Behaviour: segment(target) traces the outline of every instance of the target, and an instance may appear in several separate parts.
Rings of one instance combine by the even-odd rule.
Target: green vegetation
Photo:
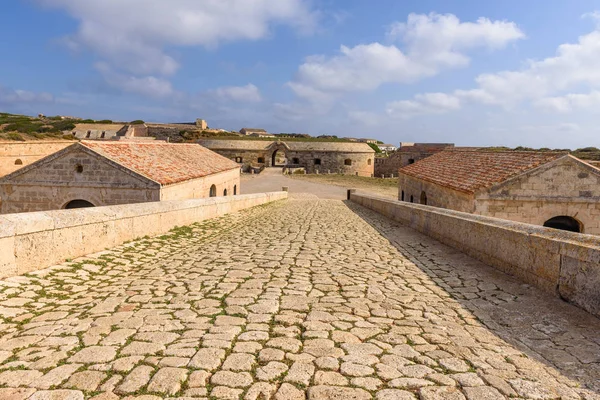
[[[75,126],[75,120],[65,119],[58,116],[46,118],[45,117],[39,118],[4,113],[0,113],[0,138],[22,141],[29,137],[37,139],[49,138],[63,138],[63,131],[67,131],[72,130]],[[27,137],[23,136],[24,133]]]
[[[130,124],[131,125],[137,125],[146,123],[142,120],[133,120],[135,121],[131,121]]]
[[[380,149],[377,145],[377,144],[372,143],[368,143],[369,146],[377,153],[382,153],[382,151]]]

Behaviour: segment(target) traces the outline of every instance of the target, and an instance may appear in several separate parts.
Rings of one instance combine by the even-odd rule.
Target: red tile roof
[[[82,141],[81,145],[135,172],[163,185],[167,185],[198,178],[240,167],[236,163],[220,155],[197,144],[177,144],[161,142],[134,143],[110,142]]]
[[[566,155],[566,153],[550,152],[502,151],[494,151],[478,149],[448,149],[400,169],[400,173],[437,184],[441,186],[468,193],[472,193],[481,188],[487,188],[527,171]]]

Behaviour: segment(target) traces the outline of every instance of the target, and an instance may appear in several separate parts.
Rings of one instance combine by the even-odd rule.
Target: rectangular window
[[[314,160],[314,164],[317,165],[321,165],[321,159],[317,159],[319,158],[315,159]]]

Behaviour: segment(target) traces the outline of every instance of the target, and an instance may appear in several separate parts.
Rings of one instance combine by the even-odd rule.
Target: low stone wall
[[[518,278],[543,290],[554,294],[597,316],[600,316],[600,237],[550,229],[533,225],[438,208],[397,201],[361,194],[350,193],[350,200],[377,212],[459,250],[483,262]]]
[[[48,267],[68,259],[75,258],[107,249],[138,238],[163,234],[177,226],[183,226],[224,215],[228,213],[287,198],[287,192],[264,193],[203,199],[154,202],[81,209],[11,214],[0,216],[0,278],[18,275]]]

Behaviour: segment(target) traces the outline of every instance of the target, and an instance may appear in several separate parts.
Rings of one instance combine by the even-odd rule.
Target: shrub
[[[98,120],[100,121],[95,121],[96,123],[103,124],[111,124],[114,122],[111,120]]]
[[[6,135],[9,140],[21,141],[25,141],[25,140],[19,133],[13,132],[11,132]]]
[[[382,152],[379,147],[375,144],[373,143],[368,143],[369,146],[377,153],[382,153]]]
[[[130,124],[131,125],[135,125],[142,124],[146,123],[142,120],[133,120],[135,121],[131,121]]]

